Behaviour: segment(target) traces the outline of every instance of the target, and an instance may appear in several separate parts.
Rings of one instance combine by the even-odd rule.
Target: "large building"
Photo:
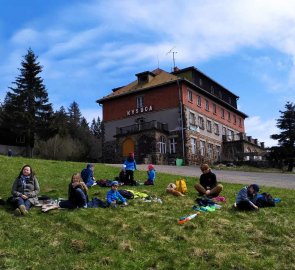
[[[158,69],[151,72],[147,71],[136,74],[137,79],[126,86],[113,89],[110,94],[96,101],[103,106],[103,154],[104,162],[121,162],[130,152],[134,152],[137,162],[160,164],[172,164],[181,160],[186,164],[199,164],[203,162],[213,163],[223,161],[234,161],[260,158],[264,145],[253,139],[245,134],[244,120],[248,116],[237,108],[237,102],[239,97],[194,67],[190,67],[183,69],[175,68],[173,73]]]

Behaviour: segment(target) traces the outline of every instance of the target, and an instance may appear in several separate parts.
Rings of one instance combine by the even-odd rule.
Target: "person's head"
[[[132,152],[131,151],[128,155],[127,159],[130,161],[133,161],[134,159],[134,153]]]
[[[89,169],[93,171],[94,171],[94,165],[92,163],[88,163],[90,164],[87,164],[87,169]]]
[[[19,176],[20,178],[22,175],[27,177],[28,176],[33,176],[33,171],[30,165],[24,165],[21,170]]]
[[[248,186],[248,193],[252,195],[255,194],[257,194],[258,193],[260,188],[259,187],[257,184],[250,184],[252,185]]]
[[[210,170],[210,168],[208,164],[202,164],[200,168],[203,174],[204,173],[208,173]]]
[[[151,171],[149,170],[154,170],[154,166],[151,164],[148,165],[148,170]]]
[[[119,184],[118,181],[113,181],[111,184],[111,189],[113,190],[117,190]]]
[[[76,173],[74,174],[73,174],[71,179],[71,183],[80,183],[82,181],[80,173]]]
[[[167,188],[172,189],[176,189],[176,185],[173,183],[169,183],[167,187]]]

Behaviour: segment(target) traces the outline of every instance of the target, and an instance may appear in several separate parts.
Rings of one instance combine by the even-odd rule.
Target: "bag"
[[[187,186],[185,180],[183,179],[179,179],[181,180],[176,180],[176,190],[184,194],[187,193],[188,189],[187,191]]]
[[[258,194],[257,197],[255,204],[259,207],[261,208],[262,207],[274,207],[275,205],[275,201],[272,196],[268,193],[261,193],[263,194]]]
[[[134,194],[131,192],[127,190],[118,190],[119,193],[126,199],[133,199],[134,198]]]

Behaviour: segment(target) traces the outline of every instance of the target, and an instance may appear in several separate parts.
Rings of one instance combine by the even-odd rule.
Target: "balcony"
[[[142,131],[153,130],[165,131],[166,133],[168,130],[168,124],[164,123],[161,123],[155,120],[152,120],[154,121],[140,123],[129,126],[123,127],[117,127],[116,130],[116,136],[121,135],[132,134],[137,133]]]

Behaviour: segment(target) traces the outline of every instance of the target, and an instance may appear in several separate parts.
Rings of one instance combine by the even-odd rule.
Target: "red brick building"
[[[238,96],[222,86],[194,67],[190,67],[183,69],[176,69],[171,73],[158,69],[151,72],[147,71],[136,74],[137,79],[126,86],[113,89],[112,93],[96,101],[103,106],[103,156],[105,162],[122,162],[129,152],[134,152],[138,162],[151,162],[155,164],[166,164],[175,163],[175,159],[181,159],[187,164],[199,164],[203,162],[214,163],[212,162],[252,159],[256,158],[263,150],[263,144],[245,135],[244,121],[247,115],[237,109]]]

